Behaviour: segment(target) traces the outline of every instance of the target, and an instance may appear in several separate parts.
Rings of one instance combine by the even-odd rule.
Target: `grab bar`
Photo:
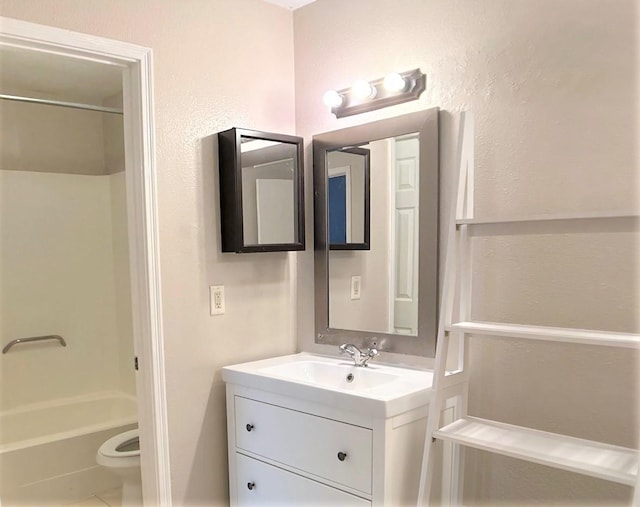
[[[61,336],[57,335],[48,335],[44,336],[24,338],[15,339],[11,341],[3,348],[2,353],[5,354],[15,345],[22,343],[32,342],[36,341],[57,340],[62,345],[60,346],[66,347],[66,342]]]

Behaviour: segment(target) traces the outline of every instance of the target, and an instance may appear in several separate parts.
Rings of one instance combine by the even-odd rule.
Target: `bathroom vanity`
[[[227,409],[230,487],[231,505],[279,505],[398,506],[416,504],[432,372],[372,364],[366,368],[358,368],[348,361],[302,353],[223,368],[223,378],[227,383]]]

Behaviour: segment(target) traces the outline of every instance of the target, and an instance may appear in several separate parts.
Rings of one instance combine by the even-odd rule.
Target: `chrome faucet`
[[[350,343],[339,345],[340,353],[344,354],[348,354],[354,361],[355,367],[367,367],[369,360],[378,355],[378,351],[375,347],[368,348],[364,351],[360,350],[358,347]]]

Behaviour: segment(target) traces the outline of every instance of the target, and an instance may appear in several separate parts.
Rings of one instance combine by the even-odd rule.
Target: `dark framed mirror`
[[[330,250],[370,250],[370,150],[363,147],[344,147],[327,152],[327,179],[328,237]]]
[[[222,251],[239,253],[301,250],[305,248],[303,193],[304,191],[302,137],[235,128],[218,133]]]
[[[379,349],[390,352],[431,357],[435,356],[438,302],[438,244],[439,196],[438,109],[422,111],[313,136],[314,212],[315,250],[314,255],[315,287],[315,342],[321,344],[337,345],[347,342],[366,347],[375,339]],[[335,249],[331,235],[331,182],[336,164],[331,160],[338,154],[343,155],[354,149],[367,151],[369,174],[368,202],[369,212],[369,237],[367,249]]]

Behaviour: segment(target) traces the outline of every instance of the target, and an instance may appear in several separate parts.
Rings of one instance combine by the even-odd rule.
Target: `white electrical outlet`
[[[210,286],[210,311],[211,315],[220,315],[225,313],[225,300],[224,285],[218,285],[216,286]]]
[[[361,276],[352,276],[351,279],[351,300],[359,300],[361,295]]]

